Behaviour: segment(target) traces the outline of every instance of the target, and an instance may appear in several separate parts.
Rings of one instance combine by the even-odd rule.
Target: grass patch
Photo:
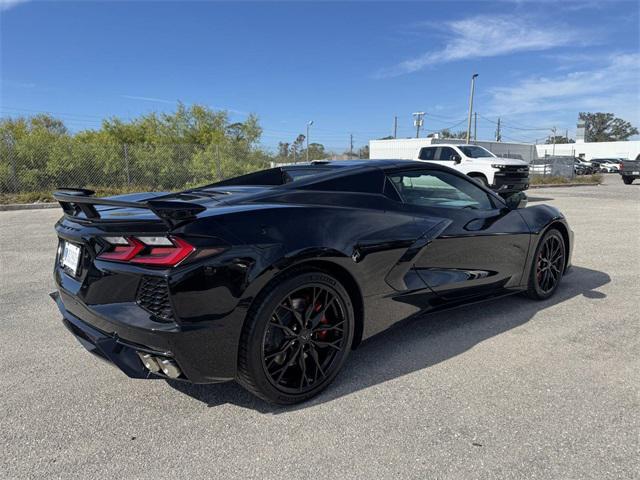
[[[530,182],[531,185],[544,185],[555,184],[596,183],[601,184],[603,181],[603,176],[600,174],[596,174],[592,175],[586,175],[576,176],[572,178],[568,178],[561,176],[546,176],[536,175],[531,177]]]

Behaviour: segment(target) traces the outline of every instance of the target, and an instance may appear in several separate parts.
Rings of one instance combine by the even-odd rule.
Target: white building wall
[[[635,159],[640,152],[640,141],[621,141],[617,142],[594,142],[563,144],[556,144],[554,151],[554,146],[545,144],[536,145],[537,153],[539,157],[550,156],[554,154],[562,156],[582,156],[587,160],[598,158],[616,158]]]

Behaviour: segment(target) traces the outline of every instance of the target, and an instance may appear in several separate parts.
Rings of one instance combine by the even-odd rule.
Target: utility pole
[[[306,130],[307,135],[306,136],[306,160],[308,163],[309,159],[309,134],[310,126],[313,125],[313,120],[312,120],[307,123]]]
[[[349,158],[350,160],[353,156],[353,134],[350,134],[350,143]]]
[[[568,144],[569,143],[568,130],[567,128],[565,131],[565,142]]]
[[[495,138],[497,142],[500,142],[501,140],[501,123],[500,117],[498,117],[496,133],[496,137]]]
[[[394,129],[393,138],[396,139],[397,137],[397,121],[398,117],[396,116],[394,116]]]
[[[553,137],[552,139],[553,143],[552,150],[552,156],[555,156],[556,135],[556,132],[557,130],[555,126],[551,129]]]
[[[416,138],[419,138],[420,129],[423,125],[423,118],[425,114],[425,112],[415,112],[414,114],[413,112],[414,120],[414,125],[416,128]]]
[[[468,123],[466,138],[466,143],[470,143],[471,120],[472,119],[473,103],[474,92],[475,86],[475,80],[478,76],[478,73],[472,75],[471,84],[470,96],[469,100]]]
[[[474,142],[478,141],[477,140],[477,112],[474,112]]]

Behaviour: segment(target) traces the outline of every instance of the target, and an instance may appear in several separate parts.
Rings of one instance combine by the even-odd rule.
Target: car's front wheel
[[[530,270],[528,288],[526,293],[531,298],[539,300],[547,299],[553,295],[557,289],[563,276],[566,259],[566,254],[564,240],[561,233],[556,228],[551,228],[544,235],[538,245],[535,254]]]
[[[332,276],[321,271],[311,270],[287,274],[273,282],[258,296],[247,317],[241,340],[238,363],[238,381],[249,391],[268,402],[285,405],[304,401],[318,394],[335,378],[345,361],[351,348],[354,329],[354,313],[350,297],[341,283]]]

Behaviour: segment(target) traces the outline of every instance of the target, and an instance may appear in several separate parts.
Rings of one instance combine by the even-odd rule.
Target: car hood
[[[477,158],[470,159],[466,161],[480,161],[488,163],[505,165],[516,166],[524,166],[529,164],[526,161],[522,160],[506,158],[498,157],[479,157]]]

